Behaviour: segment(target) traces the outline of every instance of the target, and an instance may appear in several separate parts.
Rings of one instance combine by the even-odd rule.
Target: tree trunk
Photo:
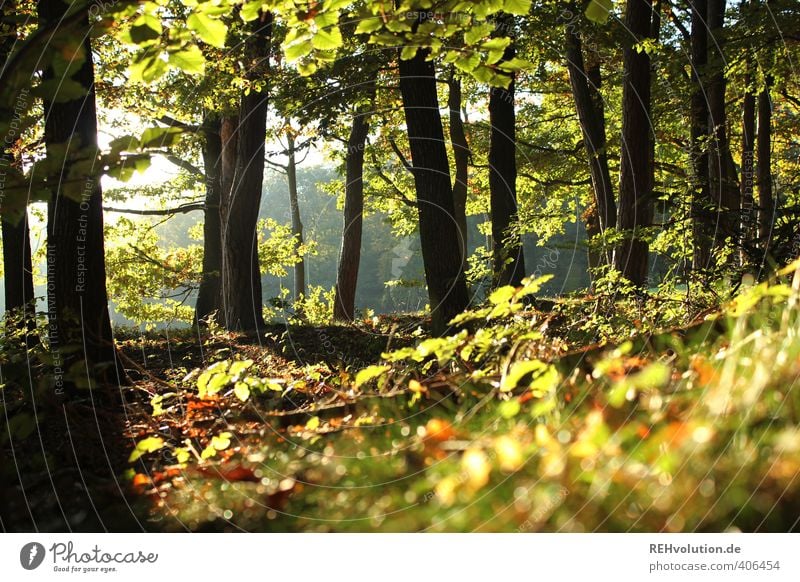
[[[228,330],[258,331],[264,327],[262,291],[257,242],[257,224],[263,186],[268,91],[254,87],[241,97],[239,123],[237,138],[236,168],[232,183],[230,196],[226,201],[226,220],[223,227],[223,297],[224,325]],[[250,24],[254,28],[246,41],[248,55],[251,63],[246,75],[250,81],[262,81],[269,74],[269,58],[272,28],[272,13],[262,13],[261,17]]]
[[[117,367],[117,377],[112,374],[116,357],[108,309],[104,252],[102,198],[99,163],[95,163],[97,152],[97,124],[93,68],[87,7],[87,13],[75,30],[70,31],[72,38],[83,39],[85,59],[72,78],[85,89],[87,95],[73,100],[44,99],[46,154],[53,160],[62,160],[59,173],[48,178],[51,197],[48,205],[47,228],[47,278],[50,343],[56,366],[66,370],[83,359],[85,367],[78,373],[85,378],[88,374],[91,385],[96,381],[107,383],[119,381],[123,371]],[[60,0],[44,0],[38,4],[40,18],[44,24],[59,22],[72,6]],[[49,67],[45,72],[45,79],[59,80],[61,75]],[[92,366],[103,366],[103,370],[93,370]],[[74,168],[78,162],[83,166],[79,171]]]
[[[300,211],[297,182],[296,163],[296,148],[294,136],[289,134],[287,138],[288,142],[288,159],[286,170],[290,202],[292,234],[295,240],[295,250],[298,254],[304,242],[303,226]],[[301,256],[299,261],[295,263],[293,270],[294,294],[295,303],[307,295],[304,260]]]
[[[414,58],[400,61],[400,87],[410,145],[416,191],[421,245],[434,333],[443,334],[448,331],[450,320],[465,309],[469,302],[461,257],[457,224],[455,220],[451,180],[437,95],[434,62],[426,60],[427,50],[418,50]]]
[[[626,231],[626,238],[616,250],[614,257],[615,268],[627,279],[638,287],[647,288],[648,262],[648,243],[640,238],[637,231],[651,224],[653,211],[651,195],[653,169],[649,159],[650,121],[650,59],[645,51],[638,52],[634,45],[650,34],[651,16],[651,0],[628,0],[625,21],[626,28],[634,38],[628,38],[623,51],[623,67],[624,71],[619,210],[618,223],[620,229]]]
[[[737,215],[740,207],[739,196],[734,170],[731,166],[730,147],[727,132],[727,120],[725,104],[727,83],[725,77],[724,36],[724,20],[726,0],[708,0],[707,23],[712,40],[708,45],[708,63],[709,79],[707,87],[707,95],[709,111],[709,127],[711,136],[709,158],[709,174],[710,196],[718,214],[718,227],[714,239],[715,246],[721,246],[727,237],[738,238],[737,227],[739,219]]]
[[[752,252],[756,229],[756,224],[754,206],[754,166],[756,98],[752,90],[752,75],[750,71],[748,62],[748,71],[745,77],[745,93],[743,99],[742,130],[742,164],[740,186],[741,212],[740,261],[744,265],[756,258]]]
[[[757,174],[759,197],[758,232],[759,241],[765,258],[771,251],[771,241],[775,207],[775,203],[773,195],[771,167],[771,123],[772,107],[770,89],[773,82],[772,77],[768,75],[765,80],[765,86],[758,95]]]
[[[196,303],[195,316],[196,322],[201,325],[206,318],[219,310],[221,302],[222,239],[221,225],[222,159],[221,123],[218,118],[207,118],[203,124],[204,143],[203,148],[203,155],[206,190],[203,233],[204,241],[202,275]]]
[[[692,77],[694,84],[691,96],[691,122],[692,165],[694,177],[694,188],[691,208],[693,229],[693,270],[697,271],[707,268],[709,263],[711,242],[714,232],[714,223],[710,200],[708,150],[708,123],[709,115],[705,84],[708,47],[708,37],[706,21],[707,7],[707,0],[695,0],[691,13],[691,51]]]
[[[468,191],[468,169],[470,153],[463,121],[461,116],[462,102],[461,84],[452,71],[448,83],[449,134],[455,165],[455,179],[453,185],[454,213],[458,231],[462,262],[466,263],[468,255],[468,230],[466,212],[466,207]]]
[[[27,208],[23,212],[21,217],[12,213],[5,203],[7,194],[0,189],[0,214],[2,214],[2,240],[3,250],[5,311],[7,315],[13,312],[23,317],[19,324],[30,332],[35,331],[35,318],[34,291],[31,258],[31,252]],[[0,177],[5,177],[8,171],[17,165],[13,153],[6,150],[10,143],[0,143]],[[6,34],[0,47],[0,62],[5,63],[17,39],[16,33],[12,30]],[[0,118],[11,120],[15,114],[13,110],[3,108],[0,112]],[[27,102],[28,95],[19,94],[14,103]],[[26,342],[30,345],[33,335],[26,335]],[[13,6],[9,6],[8,15],[12,13]]]
[[[608,228],[615,226],[617,209],[608,166],[604,109],[600,92],[600,71],[599,64],[595,64],[588,72],[585,66],[582,48],[582,42],[579,32],[572,27],[568,27],[566,33],[566,57],[573,97],[582,132],[584,145],[588,158],[594,198],[594,211],[589,214],[597,223],[597,229],[587,226],[587,235],[590,230],[602,233]],[[610,256],[606,256],[605,264],[610,264]]]
[[[364,196],[363,198],[363,176],[364,150],[369,129],[367,118],[368,112],[358,110],[354,116],[347,147],[346,158],[344,216],[342,243],[338,266],[334,303],[334,319],[341,321],[353,321],[355,312],[355,300],[361,252]]]
[[[515,82],[514,75],[510,74],[508,88],[494,87],[490,88],[489,113],[491,130],[490,137],[490,148],[488,157],[491,217],[492,225],[494,271],[493,286],[497,287],[508,285],[519,286],[525,274],[524,253],[518,226],[516,188],[517,169],[516,164],[516,139]],[[505,15],[498,20],[498,27],[510,28],[514,18]],[[501,62],[515,58],[513,43],[507,47]]]

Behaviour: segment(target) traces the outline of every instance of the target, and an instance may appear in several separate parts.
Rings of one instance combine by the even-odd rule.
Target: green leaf
[[[522,16],[526,16],[529,12],[532,4],[532,0],[505,0],[503,4],[503,11],[507,13]]]
[[[313,50],[313,48],[307,39],[301,39],[283,47],[285,56],[288,61],[294,61],[307,55]]]
[[[318,50],[334,50],[342,46],[343,42],[342,36],[338,27],[333,27],[327,30],[325,29],[320,29],[311,37],[311,45]]]
[[[512,390],[517,387],[526,376],[533,375],[534,377],[529,383],[531,387],[537,390],[541,390],[545,384],[548,388],[552,385],[554,373],[557,379],[557,374],[552,366],[537,360],[532,360],[528,361],[520,361],[513,364],[506,375],[502,378],[500,389],[504,393]]]
[[[253,365],[253,360],[248,359],[244,360],[234,361],[231,365],[228,374],[235,377],[240,375],[244,371]]]
[[[586,18],[598,24],[603,24],[607,22],[609,14],[613,6],[612,0],[591,0],[585,11]]]
[[[234,390],[234,394],[240,401],[244,402],[248,400],[250,396],[250,387],[244,382],[239,381],[235,383]]]
[[[248,22],[252,21],[258,18],[263,4],[261,0],[257,0],[249,2],[245,2],[241,8],[240,15],[243,21]]]
[[[317,429],[320,425],[320,419],[318,416],[314,416],[306,423],[305,428],[310,431],[313,431]]]
[[[494,305],[498,305],[502,303],[505,303],[512,299],[516,291],[516,289],[512,286],[504,286],[497,289],[490,294],[489,299],[490,303]]]
[[[174,145],[182,134],[183,130],[176,127],[153,127],[144,130],[139,140],[142,148],[167,147]]]
[[[379,17],[375,16],[376,17],[367,17],[359,21],[354,34],[364,34],[373,32],[378,29],[382,27],[383,23]]]
[[[194,12],[188,16],[186,23],[189,29],[195,32],[205,42],[218,48],[224,48],[227,31],[227,26],[220,20],[213,19],[202,13]]]
[[[160,449],[164,446],[164,441],[159,437],[148,437],[137,443],[135,448],[130,455],[128,461],[130,463],[134,462],[146,453],[153,452]]]
[[[498,411],[500,415],[504,418],[509,419],[515,417],[519,412],[521,408],[520,402],[516,399],[506,401],[502,402],[498,405]]]
[[[364,384],[376,378],[383,376],[391,368],[386,365],[373,365],[359,371],[355,376],[354,387],[358,388]]]
[[[169,54],[168,60],[169,64],[173,65],[188,74],[203,74],[205,65],[205,59],[200,49],[195,45],[190,45],[175,52]]]

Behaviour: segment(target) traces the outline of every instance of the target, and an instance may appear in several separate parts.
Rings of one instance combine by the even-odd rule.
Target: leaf
[[[495,439],[494,446],[500,468],[504,471],[509,472],[514,472],[521,468],[524,463],[524,458],[520,444],[512,437],[505,435]]]
[[[305,426],[306,430],[313,431],[317,430],[320,425],[320,419],[318,416],[314,416],[307,422]]]
[[[244,382],[239,381],[235,383],[234,390],[234,394],[240,401],[244,402],[248,400],[250,396],[250,387]]]
[[[534,375],[529,384],[533,390],[542,391],[550,388],[557,377],[557,373],[552,366],[537,360],[515,362],[501,381],[500,390],[506,392],[513,390],[527,375]]]
[[[173,65],[188,74],[203,74],[206,61],[200,49],[194,45],[190,45],[178,51],[169,54],[168,60],[169,64]]]
[[[135,448],[130,455],[128,461],[129,463],[133,463],[145,454],[161,449],[164,445],[163,439],[159,437],[148,437],[138,442]]]
[[[512,418],[517,415],[520,411],[521,407],[519,400],[515,399],[501,402],[498,406],[498,411],[500,415],[504,418],[508,419]]]
[[[489,482],[489,478],[491,471],[491,467],[487,455],[481,450],[475,447],[471,447],[463,454],[461,465],[463,470],[466,474],[468,486],[474,491],[483,487]]]
[[[305,38],[284,46],[284,53],[287,60],[291,62],[301,58],[309,54],[314,49],[308,41]]]
[[[503,4],[503,11],[510,14],[524,16],[528,14],[532,4],[532,0],[505,0]]]
[[[315,49],[322,50],[334,50],[342,46],[343,42],[341,33],[338,27],[333,27],[328,30],[322,29],[317,30],[311,38],[311,44]]]
[[[585,16],[593,22],[600,24],[604,24],[607,22],[609,14],[613,6],[612,0],[591,0],[585,11]]]
[[[368,382],[374,379],[381,377],[389,371],[390,367],[386,365],[372,365],[359,371],[355,377],[354,386],[356,389]]]
[[[253,360],[248,359],[246,360],[238,360],[233,362],[228,370],[228,374],[235,377],[239,376],[243,371],[247,369],[253,365]]]
[[[182,134],[182,129],[174,127],[153,127],[144,130],[139,140],[142,148],[155,148],[168,147],[174,145],[178,140]]]
[[[203,13],[193,12],[189,16],[186,21],[188,28],[193,31],[205,42],[217,48],[224,48],[228,28],[222,21],[211,18]]]
[[[489,299],[490,303],[496,305],[508,302],[515,295],[516,289],[512,286],[504,286],[497,289],[490,294]]]

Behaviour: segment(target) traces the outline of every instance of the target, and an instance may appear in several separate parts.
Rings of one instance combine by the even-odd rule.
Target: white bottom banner
[[[321,580],[328,582],[460,580],[466,582],[484,582],[488,580],[547,580],[551,579],[635,581],[648,580],[800,580],[800,536],[791,534],[321,534],[5,534],[0,537],[0,570],[5,581],[82,579],[128,581],[181,579],[185,581],[262,580]]]

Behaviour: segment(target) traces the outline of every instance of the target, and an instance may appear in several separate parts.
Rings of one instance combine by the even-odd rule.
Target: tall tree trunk
[[[0,214],[2,214],[2,233],[5,303],[6,314],[13,312],[24,317],[19,323],[32,333],[35,329],[35,312],[30,240],[27,207],[20,217],[9,210],[6,198],[7,194],[0,189]],[[11,143],[0,143],[0,177],[5,177],[9,170],[17,166],[14,154],[6,149]],[[4,63],[11,52],[17,38],[14,28],[6,33],[0,46],[0,63]],[[20,93],[15,100],[15,107],[22,109],[30,98],[29,94]],[[11,121],[18,112],[3,108],[0,112],[0,118]],[[2,15],[4,19],[13,12],[13,6],[8,6],[8,14],[4,11]],[[33,340],[33,335],[26,335],[26,344]]]
[[[615,226],[617,209],[607,159],[605,122],[602,98],[599,92],[601,79],[599,63],[595,63],[588,71],[585,66],[580,33],[572,27],[566,27],[566,60],[575,106],[582,132],[584,145],[588,158],[594,196],[594,206],[596,210],[586,215],[598,223],[596,229],[587,225],[587,232],[603,233],[606,229]],[[606,255],[605,263],[610,265],[610,255]]]
[[[468,180],[470,152],[463,121],[461,116],[462,102],[461,82],[452,70],[448,83],[449,134],[455,165],[455,179],[453,185],[454,213],[458,230],[462,261],[466,262],[468,255],[468,230],[466,212],[466,207],[468,192]]]
[[[257,224],[263,186],[268,90],[253,88],[241,97],[237,140],[236,168],[230,195],[226,201],[226,220],[223,225],[223,306],[225,327],[230,330],[257,331],[264,327],[262,291],[257,242]],[[269,58],[272,30],[272,13],[266,12],[251,23],[252,29],[246,43],[249,65],[246,75],[250,81],[262,82],[269,73]]]
[[[759,195],[758,236],[761,247],[765,256],[771,253],[771,241],[775,207],[772,184],[771,161],[771,125],[772,105],[770,91],[773,80],[771,76],[767,75],[765,81],[765,86],[758,95],[757,175]]]
[[[295,251],[298,252],[304,243],[303,225],[300,212],[297,182],[296,159],[296,145],[294,136],[289,134],[287,138],[288,142],[288,159],[286,170],[290,202],[292,234],[295,240]],[[295,263],[293,270],[294,294],[294,301],[307,297],[304,257],[300,257],[299,261]]]
[[[70,39],[81,39],[85,59],[72,78],[84,88],[86,95],[72,100],[44,99],[46,154],[53,160],[63,160],[58,173],[48,177],[51,198],[48,205],[47,228],[47,278],[50,343],[56,362],[61,361],[64,370],[83,359],[86,367],[80,374],[84,377],[88,376],[92,385],[97,380],[108,383],[117,381],[122,374],[121,368],[116,369],[118,376],[111,374],[116,357],[108,309],[104,252],[102,198],[99,163],[95,165],[97,150],[97,124],[93,68],[87,7],[86,14],[75,29],[69,31]],[[60,0],[43,0],[39,5],[39,15],[45,25],[60,21],[71,8],[71,4]],[[45,79],[61,80],[61,74],[48,67],[45,72]],[[78,162],[86,168],[75,172]],[[103,366],[104,370],[92,370],[92,366]]]
[[[753,242],[755,238],[756,225],[754,205],[754,168],[756,97],[752,89],[753,81],[749,61],[745,81],[745,91],[743,99],[742,128],[742,162],[740,186],[741,212],[740,260],[743,265],[748,263],[748,259],[755,259],[755,256],[750,255],[753,249]]]
[[[518,227],[516,187],[517,170],[516,163],[516,124],[515,101],[515,80],[513,74],[509,74],[509,84],[507,88],[497,87],[490,88],[489,113],[491,130],[490,135],[490,147],[488,156],[491,218],[492,225],[494,273],[493,286],[511,285],[518,286],[525,275],[524,252]],[[513,25],[513,16],[503,15],[498,20],[498,27],[507,30]],[[501,62],[514,58],[515,50],[512,42],[506,49]]]
[[[466,308],[469,302],[455,217],[449,167],[437,94],[434,63],[426,60],[429,51],[419,49],[412,59],[399,61],[400,87],[410,145],[416,191],[421,245],[434,333],[443,335],[449,328],[449,321]]]
[[[714,232],[714,218],[711,209],[710,189],[709,185],[708,126],[709,113],[705,85],[708,49],[708,34],[706,21],[707,7],[707,0],[695,0],[691,7],[691,58],[693,86],[691,97],[691,150],[694,181],[692,203],[693,245],[693,270],[697,271],[707,268],[709,263],[711,242]]]
[[[708,45],[708,65],[709,79],[707,87],[707,95],[709,110],[709,125],[711,137],[709,159],[709,180],[711,201],[715,205],[719,218],[717,232],[714,237],[715,246],[723,244],[726,237],[737,238],[738,212],[740,207],[738,187],[731,159],[727,128],[727,119],[725,103],[727,84],[725,77],[724,34],[724,20],[726,0],[708,0],[707,24],[712,41]]]
[[[208,317],[219,310],[221,302],[222,239],[221,228],[222,158],[221,124],[218,117],[209,117],[204,120],[202,129],[204,138],[203,153],[206,192],[204,214],[204,231],[202,276],[198,292],[195,311],[195,320],[199,325]]]
[[[614,257],[615,268],[637,287],[646,287],[648,270],[648,243],[640,238],[637,231],[651,224],[653,211],[651,195],[653,169],[649,159],[650,121],[650,59],[645,51],[637,51],[635,45],[650,34],[652,6],[650,0],[628,0],[625,23],[627,29],[633,37],[627,40],[623,53],[623,68],[624,72],[620,188],[618,219],[619,228],[626,231],[626,238],[616,250]]]
[[[363,178],[364,150],[369,129],[366,111],[357,111],[353,118],[353,122],[348,140],[345,164],[345,190],[343,234],[338,266],[334,303],[334,319],[341,321],[353,321],[355,312],[355,300],[361,251],[363,216]]]

